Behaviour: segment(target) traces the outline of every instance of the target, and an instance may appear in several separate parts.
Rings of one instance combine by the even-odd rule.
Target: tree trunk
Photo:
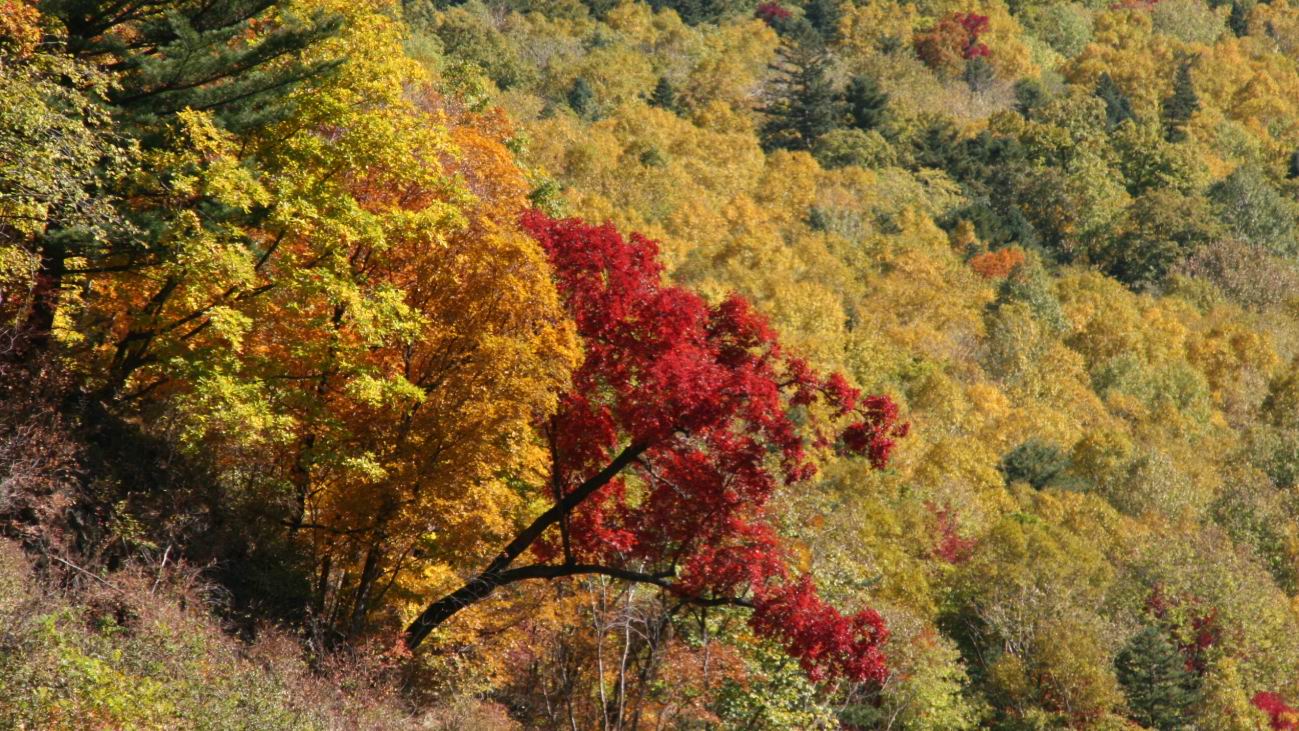
[[[31,307],[23,327],[22,337],[24,342],[20,344],[20,352],[40,353],[48,346],[60,298],[65,270],[65,253],[62,247],[48,242],[43,249],[31,294]]]
[[[417,647],[431,631],[462,609],[487,597],[501,585],[529,578],[545,578],[572,574],[555,572],[556,567],[526,567],[530,569],[550,569],[539,571],[518,570],[506,572],[510,565],[533,545],[548,528],[566,518],[569,513],[597,490],[612,480],[648,448],[648,444],[632,443],[620,452],[607,466],[566,495],[519,533],[489,565],[486,569],[454,592],[434,602],[409,625],[405,632],[405,643],[411,649]]]

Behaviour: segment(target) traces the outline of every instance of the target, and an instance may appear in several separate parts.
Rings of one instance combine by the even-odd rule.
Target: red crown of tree
[[[611,225],[592,226],[576,219],[554,220],[534,210],[521,221],[548,254],[561,295],[583,341],[585,358],[543,432],[550,450],[552,506],[518,534],[481,574],[429,607],[406,631],[411,647],[451,615],[506,584],[529,579],[595,574],[658,585],[687,603],[749,606],[754,632],[780,642],[813,679],[833,677],[880,683],[887,677],[881,646],[888,635],[881,616],[869,609],[846,616],[820,599],[809,576],[793,576],[766,507],[776,489],[805,481],[815,474],[814,455],[832,452],[863,455],[881,469],[907,426],[898,422],[897,406],[885,396],[863,396],[840,375],[821,376],[803,360],[784,353],[773,330],[740,296],[712,305],[684,288],[665,285],[656,243],[636,234],[625,240]],[[528,566],[513,565],[526,555],[535,561]]]
[[[523,223],[549,254],[562,293],[583,340],[586,357],[549,428],[555,484],[562,493],[570,492],[628,448],[638,453],[628,470],[599,489],[572,512],[563,535],[540,542],[536,552],[541,559],[646,566],[674,576],[672,591],[693,599],[752,596],[754,630],[781,639],[813,677],[840,675],[859,680],[882,680],[884,671],[879,645],[887,635],[880,617],[872,610],[845,617],[819,599],[809,577],[791,578],[765,508],[776,488],[804,481],[815,473],[811,452],[832,449],[866,456],[881,469],[907,426],[898,423],[896,405],[886,397],[863,396],[838,373],[823,378],[803,360],[785,355],[771,326],[737,295],[714,306],[681,287],[665,286],[656,243],[636,234],[625,240],[611,225],[593,227],[575,219],[556,221],[534,211]],[[794,409],[816,418],[794,419]]]

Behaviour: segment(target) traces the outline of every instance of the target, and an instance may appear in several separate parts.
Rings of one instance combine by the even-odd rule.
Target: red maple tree
[[[989,17],[975,13],[952,12],[944,16],[929,30],[915,35],[912,41],[918,57],[930,67],[943,73],[958,73],[966,61],[992,55],[989,47],[979,39],[990,27]]]
[[[595,574],[658,585],[688,603],[750,606],[754,631],[781,642],[812,678],[838,677],[879,682],[887,675],[880,647],[888,634],[880,616],[870,609],[846,616],[819,598],[810,577],[792,575],[766,506],[777,488],[803,482],[815,473],[814,454],[831,450],[865,456],[878,468],[885,466],[896,439],[906,435],[894,402],[883,396],[863,396],[839,374],[822,377],[804,361],[785,353],[769,325],[740,296],[712,305],[687,289],[665,285],[656,243],[636,234],[625,240],[611,225],[591,226],[577,219],[555,220],[533,211],[522,222],[548,253],[561,294],[583,340],[585,357],[557,411],[541,429],[550,447],[552,506],[522,530],[482,572],[426,609],[405,631],[412,648],[449,617],[503,585],[529,579]],[[513,565],[526,554],[528,565]]]
[[[759,18],[769,25],[775,27],[781,23],[788,20],[792,17],[792,12],[776,2],[765,2],[758,5],[755,13],[755,17]]]
[[[1175,643],[1185,659],[1186,669],[1202,676],[1207,672],[1209,664],[1209,652],[1221,639],[1222,629],[1218,622],[1218,614],[1216,609],[1204,606],[1198,598],[1189,594],[1178,596],[1169,595],[1162,585],[1156,585],[1146,603],[1147,609],[1155,619],[1169,631]]]
[[[1279,694],[1271,692],[1259,692],[1252,699],[1253,705],[1268,714],[1270,727],[1275,731],[1294,731],[1299,728],[1299,712],[1289,706]]]

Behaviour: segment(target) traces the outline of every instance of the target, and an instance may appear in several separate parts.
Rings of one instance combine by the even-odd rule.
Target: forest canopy
[[[466,0],[0,0],[0,728],[848,729],[865,731],[1299,729],[1299,167],[1299,8],[1284,0]]]

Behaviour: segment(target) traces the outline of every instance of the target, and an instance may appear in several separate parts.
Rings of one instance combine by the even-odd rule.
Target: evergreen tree
[[[1012,450],[1003,457],[999,465],[999,469],[1005,477],[1007,483],[1024,482],[1039,490],[1058,482],[1069,466],[1069,457],[1059,447],[1038,439],[1030,439]]]
[[[793,25],[789,34],[783,39],[778,60],[772,67],[776,74],[771,102],[762,110],[768,118],[761,129],[765,149],[809,150],[819,137],[839,126],[843,113],[843,104],[833,89],[827,74],[830,58],[823,42],[809,24],[802,22]]]
[[[670,81],[666,76],[661,76],[658,81],[649,99],[650,105],[676,113],[680,113],[680,104],[673,86]]]
[[[702,23],[716,22],[724,17],[742,12],[745,4],[727,0],[650,0],[650,6],[657,11],[665,8],[669,8],[675,11],[685,23],[693,26]]]
[[[1135,118],[1129,101],[1108,73],[1101,73],[1094,93],[1106,103],[1107,124],[1111,129],[1116,127],[1124,121]]]
[[[1231,5],[1228,21],[1228,25],[1236,36],[1242,37],[1248,34],[1248,27],[1249,17],[1255,4],[1254,0],[1235,0]]]
[[[1129,641],[1116,658],[1117,677],[1125,692],[1132,718],[1146,727],[1163,731],[1173,731],[1183,727],[1198,694],[1198,680],[1187,668],[1183,657],[1163,633],[1155,627],[1146,627]]]
[[[1015,110],[1027,119],[1032,110],[1042,105],[1047,100],[1047,93],[1040,81],[1033,79],[1023,79],[1014,84]]]
[[[583,77],[578,77],[570,87],[566,97],[567,104],[581,117],[590,117],[594,111],[595,103],[595,96],[594,91],[588,82]]]
[[[305,18],[278,0],[154,0],[124,3],[117,0],[43,0],[36,5],[43,14],[60,22],[64,53],[72,61],[105,75],[95,92],[112,124],[116,149],[153,149],[163,146],[176,113],[188,109],[209,113],[219,126],[238,134],[289,114],[294,96],[286,92],[333,69],[342,59],[302,62],[302,51],[332,36],[340,27],[339,19],[320,13]],[[112,258],[115,268],[132,268],[151,257],[167,244],[140,239],[140,232],[165,230],[159,222],[167,216],[142,199],[133,206],[134,229],[124,215],[114,231],[93,231],[82,225],[63,227],[53,220],[30,245],[41,267],[35,275],[41,290],[23,328],[33,344],[45,344],[69,259],[83,259],[97,266]],[[197,206],[199,216],[261,215],[263,211],[232,211],[219,207]],[[80,94],[85,72],[59,74],[68,94]],[[114,200],[118,190],[100,189],[102,200]]]
[[[212,113],[224,128],[243,131],[287,113],[288,89],[335,66],[339,60],[310,63],[298,61],[301,51],[337,32],[339,20],[321,13],[304,18],[280,0],[169,0],[125,3],[114,0],[45,0],[38,5],[42,12],[61,21],[67,30],[66,47],[71,55],[114,70],[114,85],[106,96],[119,118],[152,130],[159,118],[188,108]],[[266,34],[268,24],[278,30]]]
[[[832,42],[838,37],[838,27],[842,14],[840,0],[809,0],[804,9],[804,17],[827,43]]]
[[[1174,80],[1173,93],[1163,101],[1163,119],[1166,139],[1171,142],[1181,142],[1187,138],[1185,127],[1189,120],[1200,108],[1201,104],[1195,91],[1191,71],[1192,61],[1187,60],[1180,64]]]
[[[853,78],[845,91],[844,97],[854,126],[864,132],[880,127],[887,111],[889,95],[881,89],[875,77],[868,75],[860,75]]]
[[[982,92],[988,90],[995,80],[995,71],[985,56],[977,56],[966,61],[964,70],[962,74],[962,79],[973,92]]]

